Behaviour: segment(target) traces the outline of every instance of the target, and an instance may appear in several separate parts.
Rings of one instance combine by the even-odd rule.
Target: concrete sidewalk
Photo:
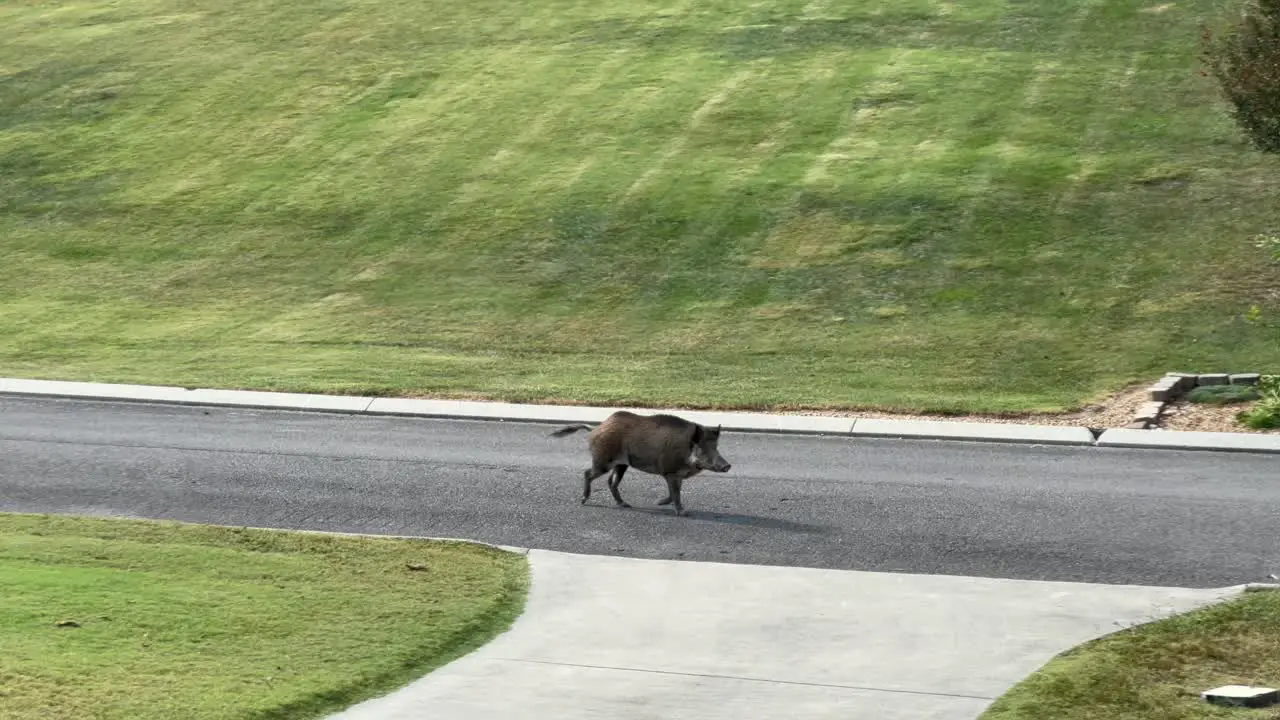
[[[973,720],[1000,694],[1060,652],[1096,636],[1229,597],[1239,589],[1199,590],[892,574],[586,556],[530,550],[533,583],[528,606],[511,630],[477,651],[389,695],[354,706],[331,720],[571,720],[710,719]]]

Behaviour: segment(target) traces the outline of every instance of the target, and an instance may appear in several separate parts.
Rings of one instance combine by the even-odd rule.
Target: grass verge
[[[730,407],[847,407],[994,412],[1061,409],[1166,371],[1271,367],[1280,343],[1276,268],[1250,239],[1280,225],[1280,161],[1250,151],[1197,66],[1200,21],[1219,15],[1223,1],[1055,0],[784,0],[753,2],[345,0],[277,4],[243,0],[16,0],[0,4],[0,356],[0,375],[259,389]],[[1261,322],[1242,318],[1256,302]]]
[[[86,720],[208,719],[275,720],[316,717],[395,688],[475,648],[505,629],[522,608],[527,585],[526,563],[523,557],[484,547],[455,543],[322,535],[142,521],[0,513],[0,577],[4,578],[4,607],[0,623],[0,717],[10,720],[77,717]]]
[[[1259,590],[1210,607],[1126,630],[1085,644],[1059,656],[1006,693],[991,706],[980,720],[1207,720],[1213,718],[1239,718],[1243,720],[1275,720],[1280,714],[1276,708],[1260,710],[1224,709],[1202,702],[1198,693],[1221,685],[1240,684],[1274,687],[1280,680],[1280,591]]]

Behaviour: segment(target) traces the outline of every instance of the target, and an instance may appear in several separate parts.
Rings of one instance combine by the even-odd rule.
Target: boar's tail
[[[575,424],[563,428],[552,433],[551,434],[552,437],[563,437],[582,430],[590,431],[592,428],[585,424]]]

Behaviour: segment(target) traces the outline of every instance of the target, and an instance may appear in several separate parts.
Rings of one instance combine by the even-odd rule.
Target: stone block
[[[1147,390],[1151,401],[1166,402],[1174,399],[1181,394],[1180,390],[1183,382],[1181,378],[1174,376],[1165,376]]]
[[[1145,420],[1136,420],[1126,426],[1126,429],[1137,430],[1147,430],[1149,426],[1149,421]]]
[[[1155,421],[1159,416],[1164,406],[1163,402],[1145,402],[1139,409],[1134,419],[1139,420]]]
[[[1205,691],[1201,693],[1202,699],[1212,704],[1225,706],[1251,708],[1263,708],[1280,702],[1280,691],[1271,688],[1234,685],[1228,685]]]
[[[1229,376],[1229,381],[1231,385],[1258,385],[1260,378],[1260,374],[1254,373],[1244,373],[1242,374],[1233,374]]]
[[[1204,386],[1225,385],[1229,383],[1229,374],[1214,374],[1201,374],[1198,376],[1197,383],[1200,386]]]

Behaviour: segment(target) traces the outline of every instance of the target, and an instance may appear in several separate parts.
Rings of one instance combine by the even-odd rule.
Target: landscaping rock
[[[1177,389],[1178,393],[1183,393],[1197,386],[1198,375],[1194,373],[1166,373],[1165,379],[1176,378],[1178,382]]]
[[[1221,385],[1229,384],[1229,374],[1202,374],[1198,376],[1197,384],[1200,386]]]
[[[1149,421],[1145,420],[1136,420],[1126,426],[1126,429],[1146,430],[1149,426]]]
[[[1233,374],[1229,376],[1229,383],[1232,385],[1258,385],[1260,378],[1260,374],[1254,373],[1248,373],[1246,374]]]

